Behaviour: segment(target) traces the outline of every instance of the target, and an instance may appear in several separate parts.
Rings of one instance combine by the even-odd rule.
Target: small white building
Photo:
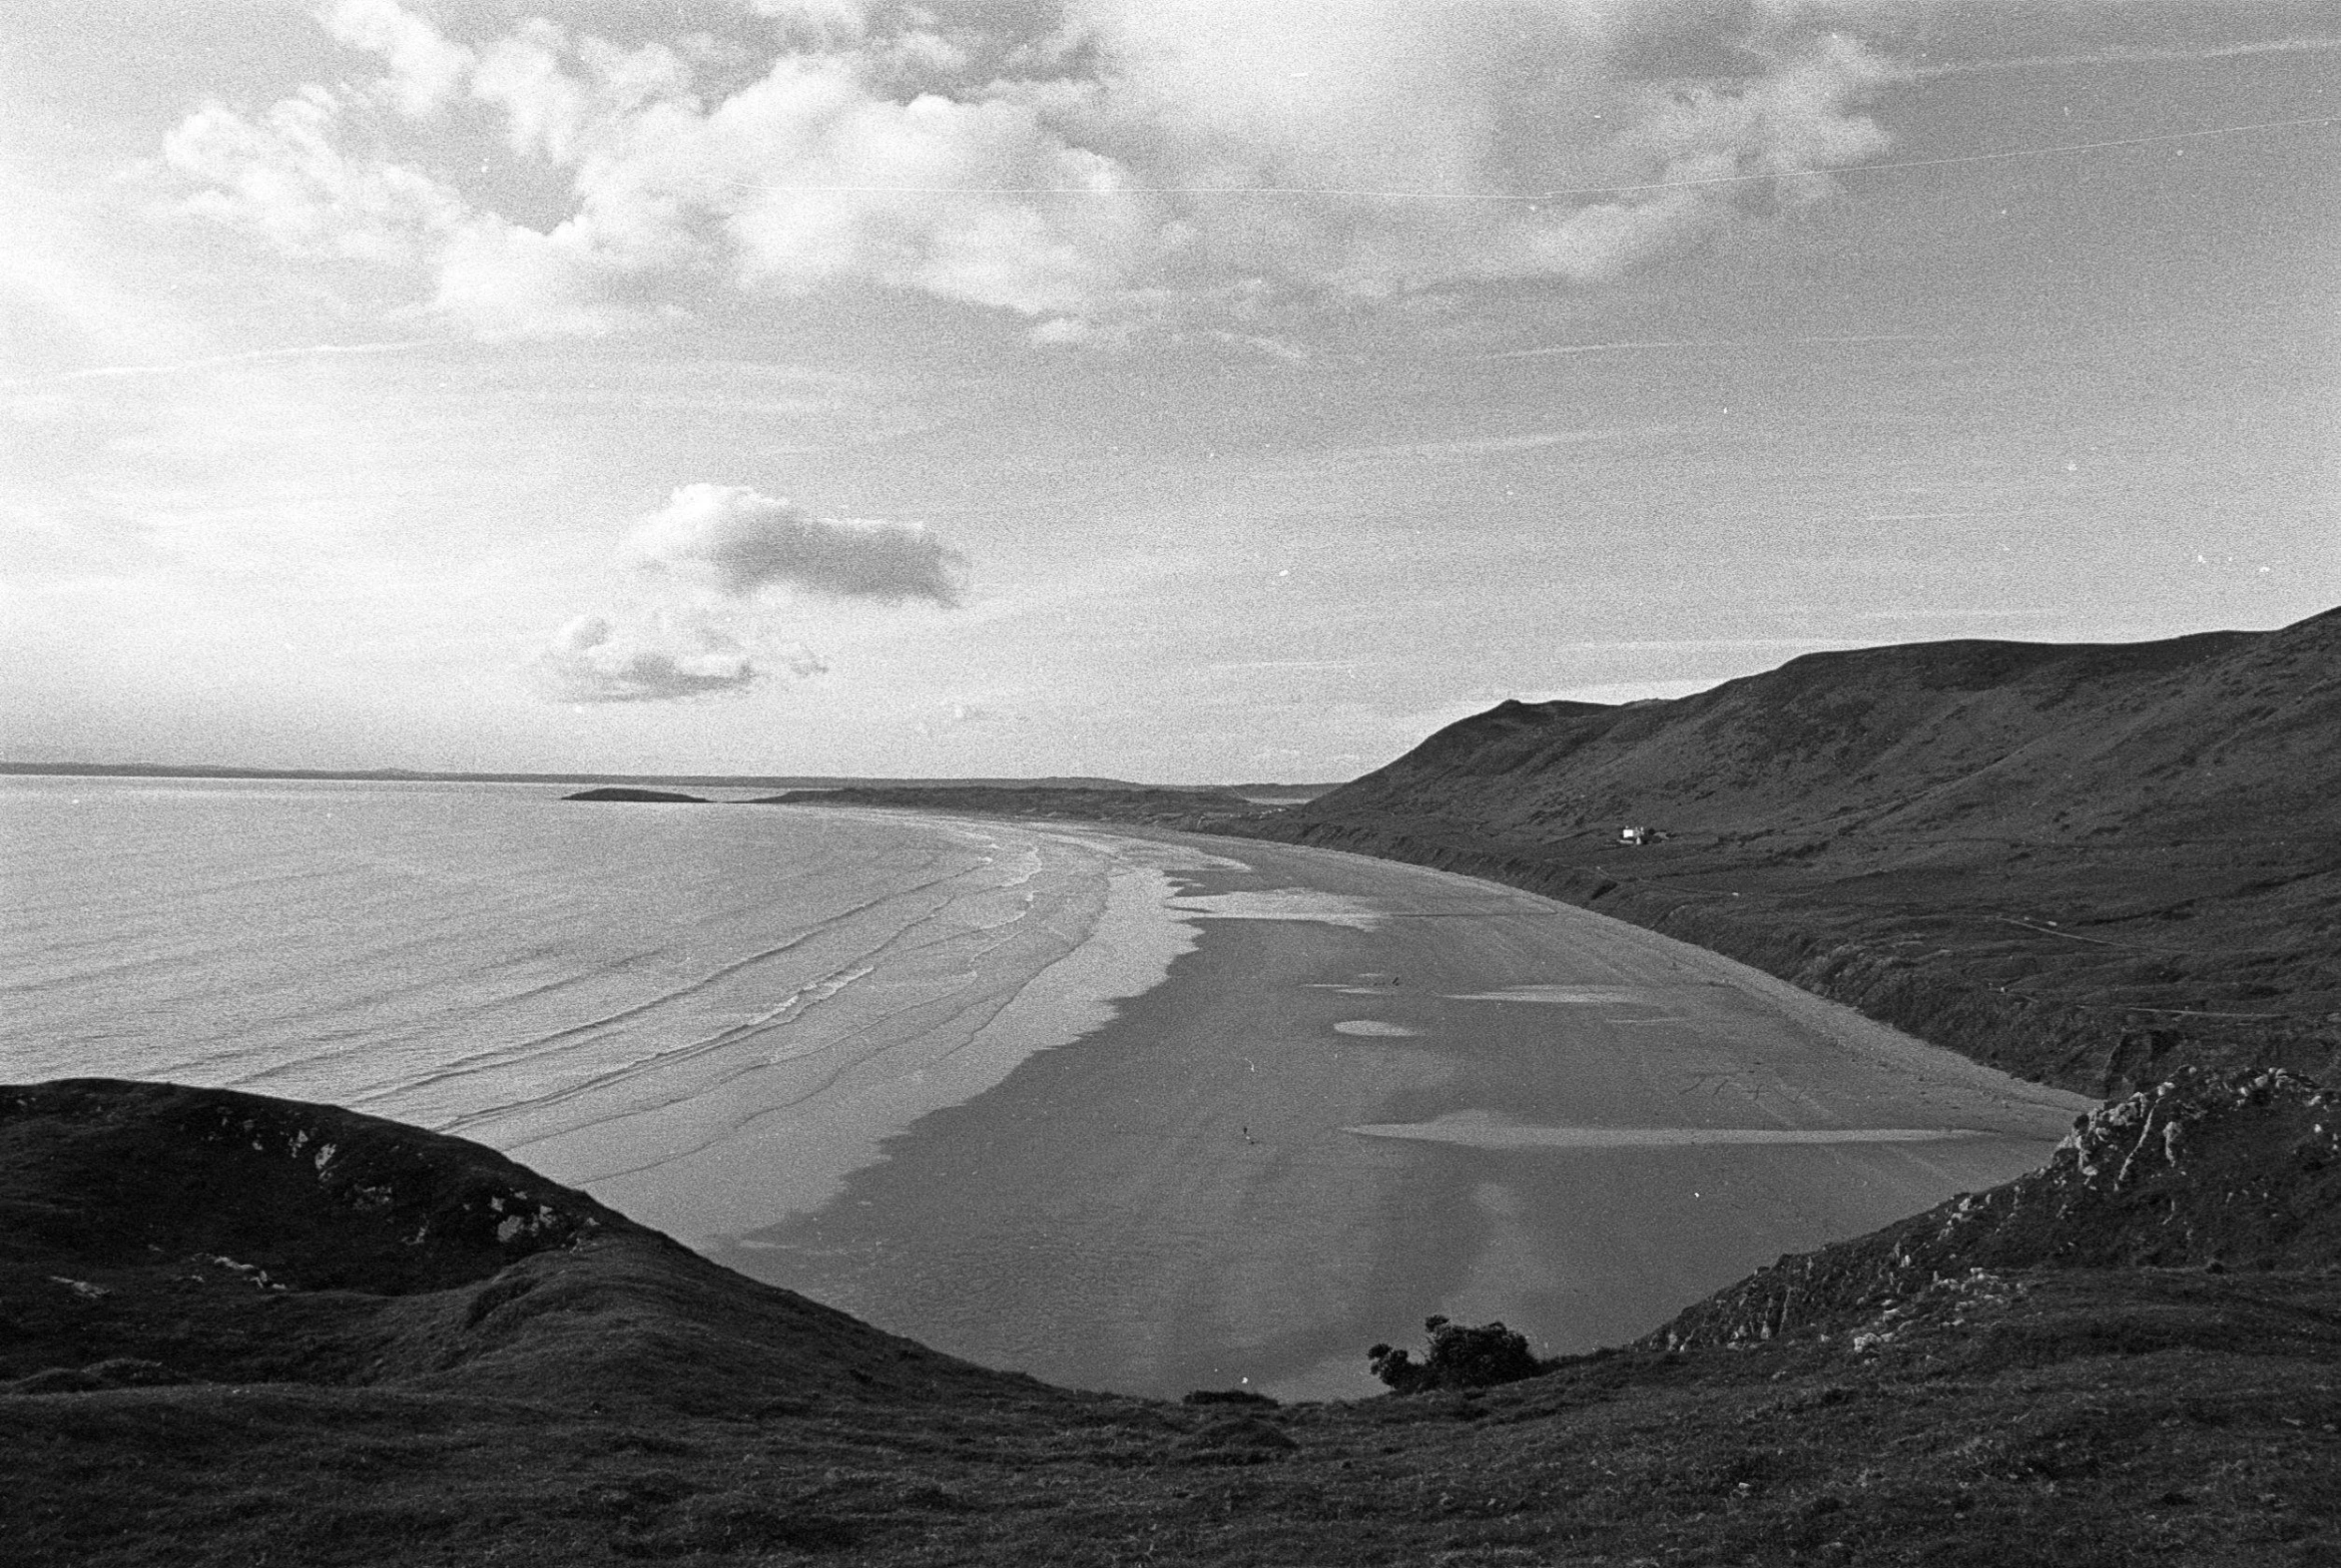
[[[1637,825],[1627,825],[1620,828],[1618,841],[1623,845],[1642,845],[1648,841],[1651,831],[1650,827]]]

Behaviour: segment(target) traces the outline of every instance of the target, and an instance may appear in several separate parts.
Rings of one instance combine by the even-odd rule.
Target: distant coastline
[[[384,783],[438,783],[766,789],[914,788],[1055,788],[1252,793],[1307,799],[1339,786],[1336,783],[1301,784],[1163,784],[1090,777],[909,779],[867,776],[796,776],[673,774],[469,772],[390,769],[372,770],[314,770],[194,764],[56,762],[38,763],[0,761],[0,777],[232,780]]]

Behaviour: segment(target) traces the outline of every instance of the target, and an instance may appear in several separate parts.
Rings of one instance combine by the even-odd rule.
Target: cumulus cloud
[[[791,587],[826,596],[888,603],[924,600],[946,607],[957,604],[966,560],[915,524],[819,518],[786,500],[767,497],[748,487],[701,483],[678,487],[667,506],[641,522],[628,538],[624,553],[638,569],[699,580],[727,597],[746,598],[767,587]]]
[[[1256,0],[1041,0],[932,10],[839,0],[750,0],[729,43],[700,36],[624,47],[538,18],[491,37],[456,40],[395,0],[335,0],[317,13],[332,37],[378,61],[380,77],[346,90],[311,86],[265,112],[207,108],[173,134],[169,165],[198,188],[194,210],[257,229],[293,249],[334,248],[432,271],[437,306],[489,331],[597,331],[652,320],[716,287],[780,297],[851,279],[1015,312],[1054,341],[1118,340],[1133,321],[1245,317],[1265,302],[1367,296],[1516,278],[1599,279],[1728,225],[1829,195],[1828,171],[1876,157],[1888,139],[1867,108],[1901,73],[1868,41],[1897,8],[1867,0],[1558,0],[1519,6],[1365,0],[1331,9],[1257,5]],[[432,179],[429,137],[482,107],[497,115],[512,153],[562,177],[564,215],[540,229]],[[363,148],[350,113],[360,100],[394,105],[408,157]]]
[[[564,625],[540,657],[537,670],[552,697],[569,702],[625,702],[665,700],[741,690],[755,683],[759,674],[748,654],[729,639],[699,635],[677,638],[622,632],[606,617],[587,614]]]
[[[664,507],[639,521],[620,544],[617,557],[629,576],[628,611],[580,616],[561,628],[533,664],[539,690],[555,701],[586,703],[655,702],[741,693],[775,677],[808,680],[830,669],[823,657],[778,635],[770,619],[772,589],[888,606],[921,600],[947,608],[958,602],[967,560],[922,528],[908,523],[828,520],[747,487],[701,483],[679,487]]]
[[[414,169],[345,149],[343,104],[324,89],[310,89],[252,117],[215,102],[194,113],[170,134],[163,149],[166,165],[200,187],[184,203],[188,212],[257,231],[292,253],[397,263],[430,260],[469,217],[458,193]]]
[[[665,701],[740,693],[777,673],[803,679],[827,672],[827,663],[803,647],[761,651],[733,629],[699,616],[655,613],[638,623],[623,626],[602,615],[581,616],[562,627],[536,661],[535,673],[544,692],[557,702],[612,703]]]
[[[658,313],[621,291],[623,271],[572,223],[547,234],[486,214],[452,227],[442,249],[433,307],[476,328],[482,336],[595,336],[648,323]]]
[[[411,116],[426,116],[446,104],[456,93],[475,60],[471,51],[446,39],[429,21],[402,8],[395,0],[335,0],[316,9],[317,20],[335,40],[347,46],[382,56],[388,71],[378,86],[400,111]]]

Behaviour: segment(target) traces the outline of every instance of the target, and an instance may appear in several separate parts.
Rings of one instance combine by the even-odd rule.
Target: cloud
[[[657,612],[639,624],[623,627],[600,615],[583,615],[564,626],[537,659],[534,672],[545,694],[558,702],[609,703],[664,701],[740,693],[779,672],[803,679],[827,672],[827,663],[801,647],[761,656],[734,630],[701,617]]]
[[[316,9],[317,20],[334,39],[350,47],[382,56],[389,70],[378,86],[402,113],[417,117],[428,115],[450,101],[475,62],[471,51],[447,40],[432,24],[390,0],[335,0]]]
[[[787,501],[767,497],[748,487],[700,483],[678,488],[665,508],[643,520],[626,540],[625,555],[639,569],[697,580],[732,598],[746,598],[767,587],[791,587],[826,596],[893,604],[922,599],[947,608],[958,603],[966,559],[915,524],[822,519]]]
[[[622,271],[571,223],[546,234],[487,215],[464,222],[450,232],[442,252],[433,307],[469,324],[485,337],[536,336],[596,336],[647,323],[657,313],[624,296],[619,287]]]
[[[258,232],[293,254],[397,263],[428,260],[464,222],[468,212],[458,193],[416,170],[344,150],[344,104],[327,90],[313,89],[279,103],[257,119],[215,102],[190,116],[165,140],[165,164],[200,187],[183,204],[187,212]]]
[[[678,487],[665,507],[641,520],[619,545],[618,558],[630,576],[625,613],[581,615],[560,629],[530,667],[538,689],[551,700],[578,703],[656,702],[741,693],[778,676],[802,680],[828,673],[828,662],[801,644],[784,641],[768,620],[767,589],[794,589],[824,597],[892,605],[921,599],[947,608],[957,604],[967,559],[915,524],[825,519],[748,487],[700,483]]]
[[[1902,75],[1860,32],[1891,25],[1893,6],[1789,0],[1584,0],[1533,7],[1362,0],[1333,9],[1262,6],[1250,0],[1048,0],[938,11],[832,0],[757,0],[743,9],[763,57],[698,36],[622,47],[541,19],[462,42],[392,0],[336,0],[317,14],[333,38],[379,59],[384,73],[362,88],[307,87],[263,113],[208,107],[172,134],[168,164],[196,189],[190,210],[258,230],[293,251],[363,255],[432,273],[434,306],[487,332],[596,332],[653,321],[720,290],[751,298],[870,283],[1021,314],[1049,341],[1124,341],[1133,323],[1226,329],[1279,302],[1300,305],[1514,278],[1602,279],[1722,228],[1830,195],[1827,171],[1876,157],[1888,140],[1867,106]],[[509,193],[460,191],[425,172],[458,167],[437,152],[480,106],[497,114],[510,151],[560,178],[558,219],[529,226],[498,206]],[[391,123],[360,127],[362,103],[393,105]]]

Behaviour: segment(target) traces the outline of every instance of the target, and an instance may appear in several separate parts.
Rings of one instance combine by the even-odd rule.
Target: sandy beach
[[[1032,1054],[986,1092],[920,1118],[820,1210],[705,1247],[727,1263],[957,1354],[1073,1385],[1156,1393],[1241,1384],[1290,1398],[1373,1392],[1363,1353],[1374,1340],[1415,1341],[1426,1313],[1507,1321],[1548,1354],[1617,1342],[1780,1255],[1851,1235],[2037,1166],[2088,1101],[1996,1074],[1712,954],[1586,912],[1467,878],[1331,851],[1071,829],[1163,871],[1201,940],[1155,985],[1073,1043]]]

